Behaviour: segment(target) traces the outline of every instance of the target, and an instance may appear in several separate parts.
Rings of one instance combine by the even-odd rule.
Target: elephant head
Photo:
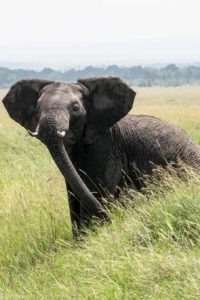
[[[74,167],[66,151],[67,147],[73,147],[74,144],[82,142],[90,145],[103,136],[107,130],[127,114],[132,107],[135,95],[135,93],[128,85],[118,78],[111,77],[109,78],[94,78],[78,80],[78,82],[69,84],[65,83],[34,79],[28,80],[22,80],[13,85],[7,95],[4,97],[3,102],[11,118],[12,118],[28,130],[29,134],[38,138],[47,146],[54,160],[64,177],[66,181],[73,191],[84,204],[89,211],[94,215],[108,218],[108,214],[100,203],[88,189],[81,179]]]

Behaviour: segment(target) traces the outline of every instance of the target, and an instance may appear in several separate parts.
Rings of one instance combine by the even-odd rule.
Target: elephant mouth
[[[57,136],[61,138],[65,138],[63,139],[65,140],[67,144],[74,144],[76,143],[76,139],[73,132],[69,130],[70,131],[64,130],[62,131],[57,131]]]
[[[74,131],[68,130],[70,131],[66,132],[65,139],[64,139],[67,145],[72,145],[76,144],[77,141],[74,133],[72,132]]]
[[[56,133],[57,137],[59,137],[63,139],[67,146],[68,145],[72,145],[76,144],[77,141],[74,133],[70,130],[63,130],[61,131],[57,130]],[[36,131],[33,132],[29,130],[28,129],[28,133],[31,137],[42,138],[42,136],[39,129],[39,126],[38,126]]]

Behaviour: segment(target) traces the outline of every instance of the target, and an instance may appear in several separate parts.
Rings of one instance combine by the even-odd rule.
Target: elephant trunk
[[[50,133],[48,137],[49,138],[45,137],[45,142],[51,155],[60,171],[64,177],[67,183],[71,188],[74,193],[80,200],[88,211],[92,216],[96,216],[101,218],[110,219],[109,213],[108,213],[87,187],[82,180],[73,165],[70,159],[66,150],[63,142],[63,138],[57,134],[56,121],[48,118],[41,126],[41,132],[43,126],[45,129],[44,131]]]

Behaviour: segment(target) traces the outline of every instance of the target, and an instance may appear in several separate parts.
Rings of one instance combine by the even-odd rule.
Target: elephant
[[[10,117],[24,127],[30,135],[38,139],[46,145],[57,166],[64,177],[67,186],[70,215],[74,234],[80,231],[83,225],[89,224],[93,217],[109,221],[111,217],[108,209],[109,203],[109,194],[111,201],[119,198],[120,190],[127,185],[139,190],[142,186],[141,174],[151,175],[156,165],[163,167],[172,162],[176,165],[180,159],[185,163],[195,168],[200,168],[200,147],[180,128],[156,117],[145,115],[133,115],[127,114],[132,108],[136,93],[124,81],[117,77],[93,77],[79,80],[75,83],[67,83],[36,79],[23,79],[14,84],[3,99],[3,103]],[[107,202],[103,200],[107,197]]]

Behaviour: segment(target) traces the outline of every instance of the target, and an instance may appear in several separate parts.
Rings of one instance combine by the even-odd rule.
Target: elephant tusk
[[[38,131],[33,132],[29,130],[28,131],[29,135],[33,137],[37,137],[39,135]]]
[[[60,137],[64,138],[66,134],[66,131],[57,131],[57,135]]]

